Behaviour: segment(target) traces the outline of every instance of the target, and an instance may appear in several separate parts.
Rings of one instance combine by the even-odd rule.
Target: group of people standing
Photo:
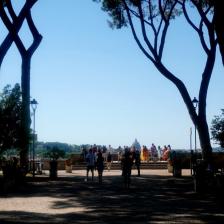
[[[86,181],[88,181],[89,175],[89,171],[91,171],[92,176],[92,180],[93,182],[94,174],[94,170],[97,169],[98,173],[99,183],[102,183],[102,178],[104,167],[104,161],[101,150],[96,153],[96,151],[95,153],[91,147],[85,158],[87,167]]]
[[[156,161],[156,160],[163,161],[167,161],[169,156],[169,152],[171,151],[171,146],[169,145],[164,145],[164,146],[162,149],[160,146],[156,147],[155,144],[152,143],[151,147],[147,148],[144,144],[141,150],[141,160],[144,161],[151,161],[149,160]]]
[[[98,175],[99,183],[102,183],[102,177],[104,169],[105,159],[101,150],[95,150],[92,148],[90,148],[88,153],[86,154],[85,158],[87,169],[86,177],[86,181],[88,181],[89,177],[89,171],[91,171],[91,178],[93,182],[94,174],[94,170],[96,170],[98,171]],[[111,168],[112,156],[110,152],[109,152],[106,158],[107,166],[109,172]]]
[[[159,145],[158,148],[152,143],[151,147],[148,149],[145,145],[140,149],[138,149],[134,146],[129,147],[125,146],[123,150],[119,152],[118,160],[120,160],[121,164],[122,175],[124,179],[125,188],[129,188],[131,180],[131,171],[134,164],[140,177],[140,167],[141,161],[158,160],[164,160],[164,161],[168,160],[171,149],[170,145],[166,146],[166,144],[162,149]],[[102,149],[95,147],[91,147],[85,156],[86,165],[87,169],[86,174],[86,181],[90,180],[89,179],[89,172],[91,172],[91,178],[93,181],[94,175],[94,170],[97,170],[99,183],[102,184],[102,180],[103,172],[105,168],[105,163],[109,172],[111,168],[112,159],[112,155],[110,151],[105,153]]]
[[[94,174],[94,170],[97,170],[98,174],[98,180],[101,185],[102,183],[102,179],[103,173],[105,166],[105,162],[106,162],[108,171],[110,171],[111,168],[112,156],[110,152],[108,152],[106,159],[106,161],[101,150],[94,150],[91,147],[85,157],[86,165],[87,168],[86,173],[86,179],[84,180],[88,181],[89,179],[89,172],[91,172],[91,179],[93,182]],[[130,188],[131,174],[132,167],[134,164],[138,172],[138,176],[140,176],[140,166],[141,160],[140,155],[140,151],[135,149],[135,147],[125,147],[125,148],[121,156],[121,165],[122,175],[124,179],[124,182],[125,188]]]

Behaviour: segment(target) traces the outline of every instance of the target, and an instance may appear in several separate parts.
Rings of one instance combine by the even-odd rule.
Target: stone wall
[[[58,170],[65,170],[65,159],[59,159],[57,164]],[[42,160],[43,165],[42,163],[42,169],[45,170],[49,170],[50,168],[50,160],[49,160],[45,159],[47,160]]]

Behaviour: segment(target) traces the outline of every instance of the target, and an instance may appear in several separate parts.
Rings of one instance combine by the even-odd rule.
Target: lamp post
[[[195,111],[195,113],[198,105],[198,101],[199,102],[195,96],[192,101]],[[196,142],[196,122],[195,124],[195,152],[197,147]]]
[[[38,102],[34,99],[30,102],[33,112],[33,140],[32,149],[33,159],[33,163],[32,172],[34,178],[35,175],[35,114],[37,107]]]

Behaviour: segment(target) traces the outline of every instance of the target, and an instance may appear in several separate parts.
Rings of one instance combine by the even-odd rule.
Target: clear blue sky
[[[33,8],[33,17],[38,30],[43,36],[43,41],[33,56],[31,68],[31,94],[39,103],[36,113],[36,129],[39,141],[57,141],[74,144],[110,144],[114,147],[131,145],[136,137],[141,144],[149,146],[153,143],[163,146],[169,144],[174,148],[189,148],[189,141],[190,127],[194,127],[181,97],[175,86],[159,74],[138,48],[128,28],[120,30],[113,30],[109,28],[106,21],[108,18],[107,14],[100,9],[100,5],[88,0],[66,0],[66,5],[58,0],[39,0]],[[191,96],[198,96],[198,92],[201,74],[204,63],[204,57],[197,38],[182,21],[176,20],[170,30],[165,50],[164,61],[168,68],[182,79],[188,88]],[[207,113],[209,126],[214,115],[220,114],[220,109],[224,107],[224,93],[223,88],[224,74],[219,55],[218,55],[214,72],[209,88],[207,104]],[[0,72],[0,86],[1,90],[6,84],[20,83],[20,75],[21,59],[14,45],[5,59]],[[25,27],[20,34],[25,42],[29,43],[29,35]],[[0,39],[2,41],[7,32],[1,32]],[[24,2],[16,0],[17,4]],[[0,30],[4,29],[1,23]]]

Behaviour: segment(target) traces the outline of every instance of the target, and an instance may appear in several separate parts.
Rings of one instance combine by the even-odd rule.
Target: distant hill
[[[81,146],[79,145],[73,145],[65,143],[57,142],[37,142],[36,144],[35,151],[36,155],[39,155],[41,157],[49,150],[53,148],[57,148],[65,151],[65,155],[67,156],[71,154],[76,154],[81,152]]]

